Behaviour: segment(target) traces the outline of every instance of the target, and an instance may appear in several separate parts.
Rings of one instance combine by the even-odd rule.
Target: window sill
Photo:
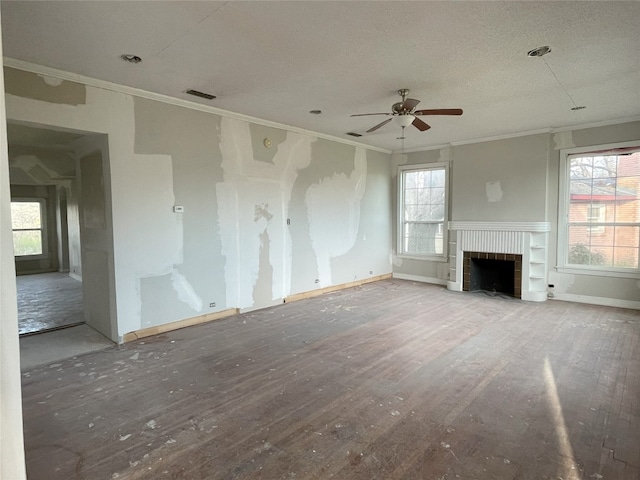
[[[630,278],[631,279],[640,279],[640,272],[636,271],[608,270],[600,270],[584,268],[566,267],[556,267],[555,270],[559,273],[579,275],[583,275],[605,277]]]

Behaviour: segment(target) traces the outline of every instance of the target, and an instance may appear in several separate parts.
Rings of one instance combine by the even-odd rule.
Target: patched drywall
[[[336,257],[344,255],[352,248],[355,243],[359,229],[361,207],[360,203],[366,187],[367,164],[366,159],[366,152],[360,148],[356,148],[353,161],[354,169],[348,176],[343,173],[324,178],[309,187],[305,196],[305,202],[307,206],[309,223],[309,232],[317,263],[319,286],[324,287],[333,284],[331,265],[331,260]]]
[[[68,81],[62,81],[33,73],[10,68],[4,68],[5,82],[5,92],[13,95],[57,104],[72,105],[86,104],[86,86],[82,84]]]
[[[218,145],[220,118],[214,115],[143,99],[135,98],[135,151],[139,159],[147,163],[149,169],[155,169],[154,165],[164,170],[161,182],[156,179],[153,189],[155,197],[161,196],[163,200],[156,205],[153,212],[149,211],[147,221],[153,223],[172,239],[166,247],[163,257],[152,259],[140,266],[134,274],[148,284],[153,283],[150,277],[170,274],[171,280],[166,282],[173,292],[141,286],[140,297],[143,328],[226,308],[226,286],[223,266],[225,262],[220,235],[220,222],[215,185],[222,180],[222,156]],[[173,213],[173,205],[183,206],[183,213]],[[162,295],[167,295],[177,301],[169,302]]]
[[[362,195],[355,191],[347,195],[352,206],[359,202],[359,221],[352,247],[343,254],[330,257],[330,268],[332,281],[337,284],[364,279],[375,276],[391,273],[391,253],[392,246],[391,231],[392,219],[391,184],[388,171],[389,161],[389,156],[378,152],[366,151],[366,178],[362,177],[364,188]],[[363,173],[363,168],[357,168],[358,155],[356,151],[356,162],[355,167],[349,178],[353,181]]]
[[[290,231],[292,238],[292,268],[291,275],[292,293],[298,293],[319,288],[321,279],[319,268],[322,263],[326,264],[326,257],[319,259],[314,244],[319,249],[318,242],[324,241],[333,242],[331,235],[343,235],[343,232],[334,232],[333,227],[323,235],[316,226],[312,227],[311,214],[307,200],[307,194],[309,189],[323,181],[338,178],[346,179],[350,178],[356,167],[356,147],[336,143],[325,140],[318,140],[312,147],[310,154],[310,161],[307,167],[300,171],[293,187],[289,204],[289,217],[291,221]],[[346,207],[349,200],[349,193],[342,190],[331,194],[326,200],[330,206],[342,201]],[[326,273],[323,282],[330,281],[331,275]],[[316,211],[316,217],[320,223],[319,215]]]
[[[114,339],[119,340],[127,332],[229,308],[259,308],[279,302],[288,295],[318,288],[318,262],[313,246],[324,239],[345,238],[343,232],[313,232],[306,192],[315,185],[309,197],[315,217],[323,209],[321,195],[330,203],[335,202],[334,184],[351,212],[340,223],[348,226],[347,245],[337,249],[324,263],[330,282],[341,282],[389,272],[389,216],[386,225],[381,217],[390,211],[389,155],[367,152],[356,153],[357,148],[303,134],[295,133],[87,86],[85,103],[71,107],[37,99],[37,94],[7,94],[7,107],[14,122],[60,127],[72,132],[94,132],[108,135],[108,157],[103,156],[103,167],[108,175],[104,184],[106,229],[88,228],[89,232],[104,232],[98,248],[89,249],[101,252],[113,290],[108,292],[108,306],[115,305],[118,321]],[[69,220],[82,205],[71,183],[68,198]],[[183,212],[174,212],[173,206],[182,206]],[[93,266],[101,263],[94,257],[91,261]],[[106,239],[112,231],[112,244]]]
[[[264,136],[277,138],[278,129],[260,129],[258,135],[260,143],[253,138],[250,124],[230,118],[221,118],[220,149],[222,153],[223,180],[216,187],[223,253],[225,257],[224,267],[227,289],[227,304],[243,308],[266,306],[255,301],[265,302],[283,298],[290,293],[292,278],[292,247],[296,242],[289,228],[295,228],[296,220],[287,215],[287,209],[299,172],[310,164],[311,156],[311,146],[316,141],[315,137],[288,132],[285,139],[278,144],[271,162],[256,160],[254,147],[265,148],[261,143]],[[264,259],[265,247],[263,247],[267,237],[270,270]],[[272,274],[271,281],[266,277]],[[287,225],[288,217],[291,225]]]
[[[285,130],[277,129],[261,125],[250,123],[249,125],[250,129],[251,141],[254,158],[257,161],[273,164],[275,156],[278,150],[279,145],[286,140],[287,133]]]

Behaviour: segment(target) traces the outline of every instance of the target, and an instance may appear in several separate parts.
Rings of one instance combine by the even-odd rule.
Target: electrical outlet
[[[291,224],[291,220],[289,219],[286,220],[287,225],[290,225]]]
[[[319,279],[315,279],[314,283],[318,284],[319,283]]]
[[[212,308],[216,307],[216,303],[215,302],[211,302],[209,305],[210,308]]]
[[[373,273],[372,269],[369,273],[372,274],[373,274]]]

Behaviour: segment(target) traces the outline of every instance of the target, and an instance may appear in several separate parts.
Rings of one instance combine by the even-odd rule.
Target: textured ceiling
[[[353,113],[387,112],[396,101],[398,88],[410,88],[410,97],[422,100],[418,108],[464,108],[462,117],[423,117],[433,128],[423,133],[410,126],[403,144],[397,138],[402,130],[393,122],[356,141],[390,150],[427,148],[438,145],[543,129],[631,119],[640,116],[640,2],[327,2],[146,2],[36,2],[5,1],[1,4],[4,56],[187,100],[291,126],[353,140],[346,132],[362,133],[386,117],[349,117]],[[202,101],[183,93],[190,88],[209,92],[218,96],[214,101]],[[542,58],[528,58],[527,51],[541,45],[550,45],[553,52]],[[134,53],[144,59],[139,65],[127,64],[119,58],[122,53]],[[322,109],[322,115],[309,115],[311,109]],[[586,109],[571,112],[571,107],[584,105]]]

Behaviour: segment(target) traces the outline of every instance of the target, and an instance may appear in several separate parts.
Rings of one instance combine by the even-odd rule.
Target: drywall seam
[[[319,286],[322,288],[332,284],[331,265],[331,260],[349,252],[355,244],[359,230],[361,202],[365,191],[367,170],[366,151],[358,147],[354,154],[354,170],[348,178],[345,174],[335,174],[330,178],[326,178],[311,186],[307,191],[305,197],[309,219],[309,231],[313,249],[316,255],[319,279]]]

